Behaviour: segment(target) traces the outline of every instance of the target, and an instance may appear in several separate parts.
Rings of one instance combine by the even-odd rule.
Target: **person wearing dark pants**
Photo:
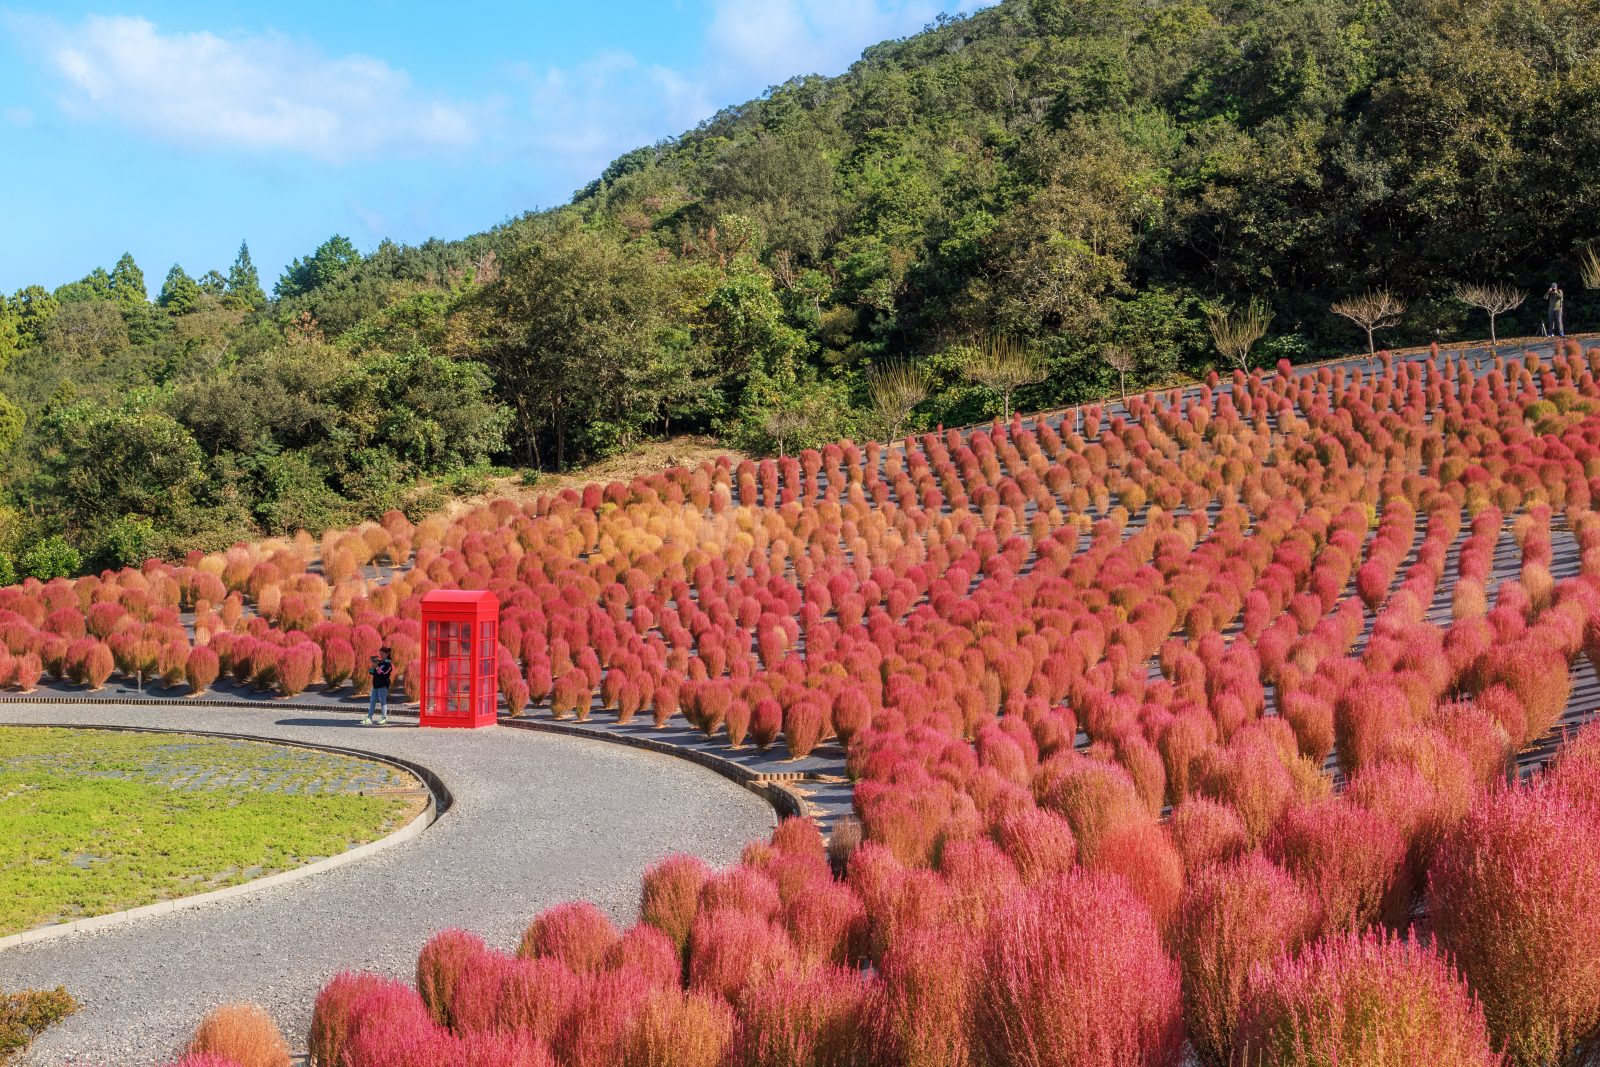
[[[368,712],[362,721],[362,725],[386,724],[389,689],[393,673],[390,647],[382,647],[378,656],[373,657],[368,672],[372,680]],[[378,718],[374,720],[374,712],[378,713]]]
[[[1547,331],[1550,336],[1565,337],[1564,326],[1564,294],[1558,283],[1552,282],[1547,290],[1546,296],[1547,304]]]

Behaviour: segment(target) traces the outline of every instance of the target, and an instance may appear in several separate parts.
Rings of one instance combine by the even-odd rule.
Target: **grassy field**
[[[300,866],[381,837],[409,820],[427,801],[413,780],[381,764],[289,747],[182,735],[7,727],[0,730],[0,935],[202,892]]]

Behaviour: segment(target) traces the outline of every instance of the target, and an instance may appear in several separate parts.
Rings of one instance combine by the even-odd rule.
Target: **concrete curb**
[[[447,811],[453,800],[448,789],[432,771],[410,761],[363,750],[227,732],[110,725],[59,723],[0,723],[0,727],[69,729],[184,735],[248,741],[325,752],[384,764],[410,774],[429,790],[427,807],[403,827],[379,839],[313,863],[232,886],[121,911],[38,928],[0,937],[0,951],[121,925],[142,919],[206,905],[266,890],[365,859],[391,847],[415,839]]]
[[[650,738],[612,733],[558,720],[501,717],[497,722],[503,727],[549,733],[621,745],[689,761],[717,773],[762,797],[783,817],[801,817],[816,821],[815,814],[804,797],[784,783],[805,778],[801,774],[778,777],[751,770],[733,761],[706,752],[684,748]]]

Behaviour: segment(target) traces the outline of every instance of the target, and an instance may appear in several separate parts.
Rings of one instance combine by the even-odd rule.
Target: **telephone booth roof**
[[[498,610],[498,601],[493,593],[485,590],[450,590],[443,589],[432,591],[424,595],[422,602],[424,610],[432,609],[452,613],[465,613],[474,609],[492,612]]]

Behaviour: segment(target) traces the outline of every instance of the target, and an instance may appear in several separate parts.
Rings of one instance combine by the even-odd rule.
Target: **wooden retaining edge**
[[[115,725],[92,725],[61,723],[0,723],[0,727],[94,730],[198,736],[232,740],[242,740],[330,753],[385,764],[414,776],[427,788],[430,797],[426,808],[403,827],[379,839],[313,863],[232,886],[115,912],[32,929],[0,938],[0,952],[6,949],[119,926],[138,920],[215,903],[287,884],[352,863],[418,837],[449,809],[454,796],[432,770],[410,761],[357,749],[226,732]]]
[[[651,738],[611,733],[557,720],[501,717],[498,721],[501,726],[623,745],[693,762],[737,783],[766,800],[781,818],[800,817],[818,823],[816,815],[808,801],[785,782],[807,778],[803,771],[779,776],[753,771],[734,761],[706,752],[685,748]]]

